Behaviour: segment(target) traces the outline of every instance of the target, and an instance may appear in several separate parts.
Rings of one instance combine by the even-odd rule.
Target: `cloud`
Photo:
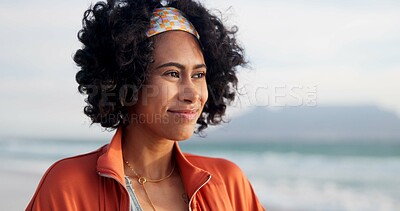
[[[259,66],[272,65],[303,65],[319,63],[324,64],[353,64],[357,62],[380,62],[375,59],[377,50],[381,52],[386,50],[400,58],[400,52],[394,50],[390,45],[399,43],[400,27],[399,19],[400,15],[399,10],[390,9],[385,10],[346,9],[333,7],[291,4],[281,2],[277,4],[270,4],[266,1],[265,6],[256,7],[256,3],[249,6],[240,7],[240,12],[239,24],[242,36],[248,50],[250,58],[254,58],[254,63]],[[388,54],[380,54],[379,59]]]
[[[305,1],[294,0],[290,1],[231,1],[232,8],[228,10],[228,16],[233,16],[239,27],[239,32],[247,51],[247,55],[253,67],[253,71],[244,71],[241,75],[242,84],[250,84],[254,87],[250,91],[250,98],[255,98],[256,87],[270,87],[266,95],[275,95],[272,89],[282,85],[287,87],[301,85],[305,86],[318,85],[318,102],[322,104],[377,104],[382,107],[396,111],[400,116],[400,99],[395,91],[400,89],[396,79],[400,77],[400,3],[392,1]],[[214,4],[221,8],[228,8],[225,2],[220,1]],[[255,104],[246,99],[242,99],[243,104]]]
[[[33,76],[53,74],[59,75],[64,73],[59,69],[72,68],[71,56],[74,51],[79,45],[76,38],[76,34],[79,30],[84,9],[87,3],[83,1],[78,4],[79,1],[57,2],[35,1],[22,3],[17,1],[15,2],[4,2],[0,3],[0,33],[2,37],[0,44],[2,48],[0,52],[0,63],[6,77],[22,77],[29,78],[29,75]]]
[[[400,89],[396,79],[400,77],[400,26],[400,4],[396,1],[312,1],[291,0],[287,1],[216,1],[206,0],[205,4],[221,10],[227,17],[231,25],[235,24],[239,25],[239,39],[244,45],[253,70],[245,70],[240,74],[241,86],[247,85],[248,96],[242,96],[241,103],[254,104],[254,98],[260,98],[274,94],[272,87],[297,85],[310,86],[317,85],[318,104],[377,104],[385,108],[394,109],[400,114],[400,99],[396,91]],[[75,50],[81,46],[75,35],[80,28],[83,11],[90,5],[90,1],[43,1],[0,1],[0,74],[1,114],[0,136],[22,135],[31,136],[103,137],[98,126],[88,129],[89,122],[82,112],[84,104],[83,99],[76,90],[75,74],[77,70],[71,58]],[[267,88],[255,93],[257,87]],[[303,90],[301,96],[307,93]]]
[[[0,124],[0,136],[58,137],[61,135],[66,138],[70,137],[74,138],[103,137],[100,128],[95,126],[89,129],[89,120],[83,113],[84,100],[77,91],[75,79],[76,68],[71,58],[73,53],[80,45],[75,35],[80,28],[83,11],[88,8],[90,2],[82,1],[66,1],[62,2],[46,1],[25,2],[11,1],[0,3],[0,32],[1,36],[0,43],[2,47],[0,54],[1,75],[0,82],[1,105],[0,114],[3,120]]]

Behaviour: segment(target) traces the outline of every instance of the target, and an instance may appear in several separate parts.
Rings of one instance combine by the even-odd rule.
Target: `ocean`
[[[343,141],[338,143],[328,142],[290,142],[286,141],[257,143],[215,143],[211,141],[191,141],[180,144],[182,149],[187,152],[208,156],[225,158],[234,162],[245,172],[261,202],[269,211],[290,211],[361,210],[365,211],[372,210],[400,210],[400,142],[347,142]],[[8,193],[11,189],[9,183],[14,181],[1,181],[0,196],[5,200],[22,194],[25,198],[21,201],[9,204],[9,210],[20,210],[25,207],[33,193],[42,174],[52,163],[61,158],[92,151],[107,143],[102,141],[42,140],[9,139],[0,141],[0,171],[9,173],[13,172],[17,175],[25,174],[30,175],[31,181],[20,190],[24,193]]]

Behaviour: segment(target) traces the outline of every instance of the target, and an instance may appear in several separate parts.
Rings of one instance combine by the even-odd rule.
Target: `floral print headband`
[[[184,31],[194,35],[199,41],[200,37],[192,23],[183,16],[181,11],[175,8],[171,7],[162,7],[160,8],[156,8],[153,12],[150,22],[151,25],[149,30],[146,33],[148,38],[166,31],[177,30]]]

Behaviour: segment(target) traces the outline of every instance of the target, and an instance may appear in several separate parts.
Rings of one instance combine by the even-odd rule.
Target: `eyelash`
[[[171,72],[167,72],[162,75],[166,76],[170,76],[175,78],[179,78],[179,72],[177,71],[169,71]],[[206,73],[205,72],[201,72],[199,73],[194,74],[197,75],[202,75],[198,77],[195,78],[202,78],[206,76]]]
[[[165,76],[170,76],[176,78],[176,77],[179,78],[179,73],[175,71],[172,71],[164,73]],[[172,75],[175,74],[175,76]]]
[[[200,75],[200,74],[202,75],[196,78],[203,78],[207,75],[206,74],[205,72],[202,72],[194,74],[196,75]]]

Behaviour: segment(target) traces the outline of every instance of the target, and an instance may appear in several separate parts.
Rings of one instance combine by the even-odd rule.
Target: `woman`
[[[84,110],[94,123],[99,123],[106,129],[117,129],[111,143],[93,152],[58,161],[46,172],[26,210],[200,210],[263,210],[250,184],[239,168],[231,162],[221,159],[184,154],[180,150],[177,142],[188,139],[198,123],[197,132],[201,132],[210,124],[219,124],[225,112],[226,105],[234,99],[237,80],[234,68],[245,63],[242,51],[234,39],[235,29],[231,30],[226,29],[218,18],[210,14],[201,4],[188,0],[165,2],[163,6],[159,1],[129,1],[99,2],[85,12],[82,29],[77,36],[84,46],[75,53],[74,60],[81,69],[76,76],[80,92],[88,95],[87,104]]]

